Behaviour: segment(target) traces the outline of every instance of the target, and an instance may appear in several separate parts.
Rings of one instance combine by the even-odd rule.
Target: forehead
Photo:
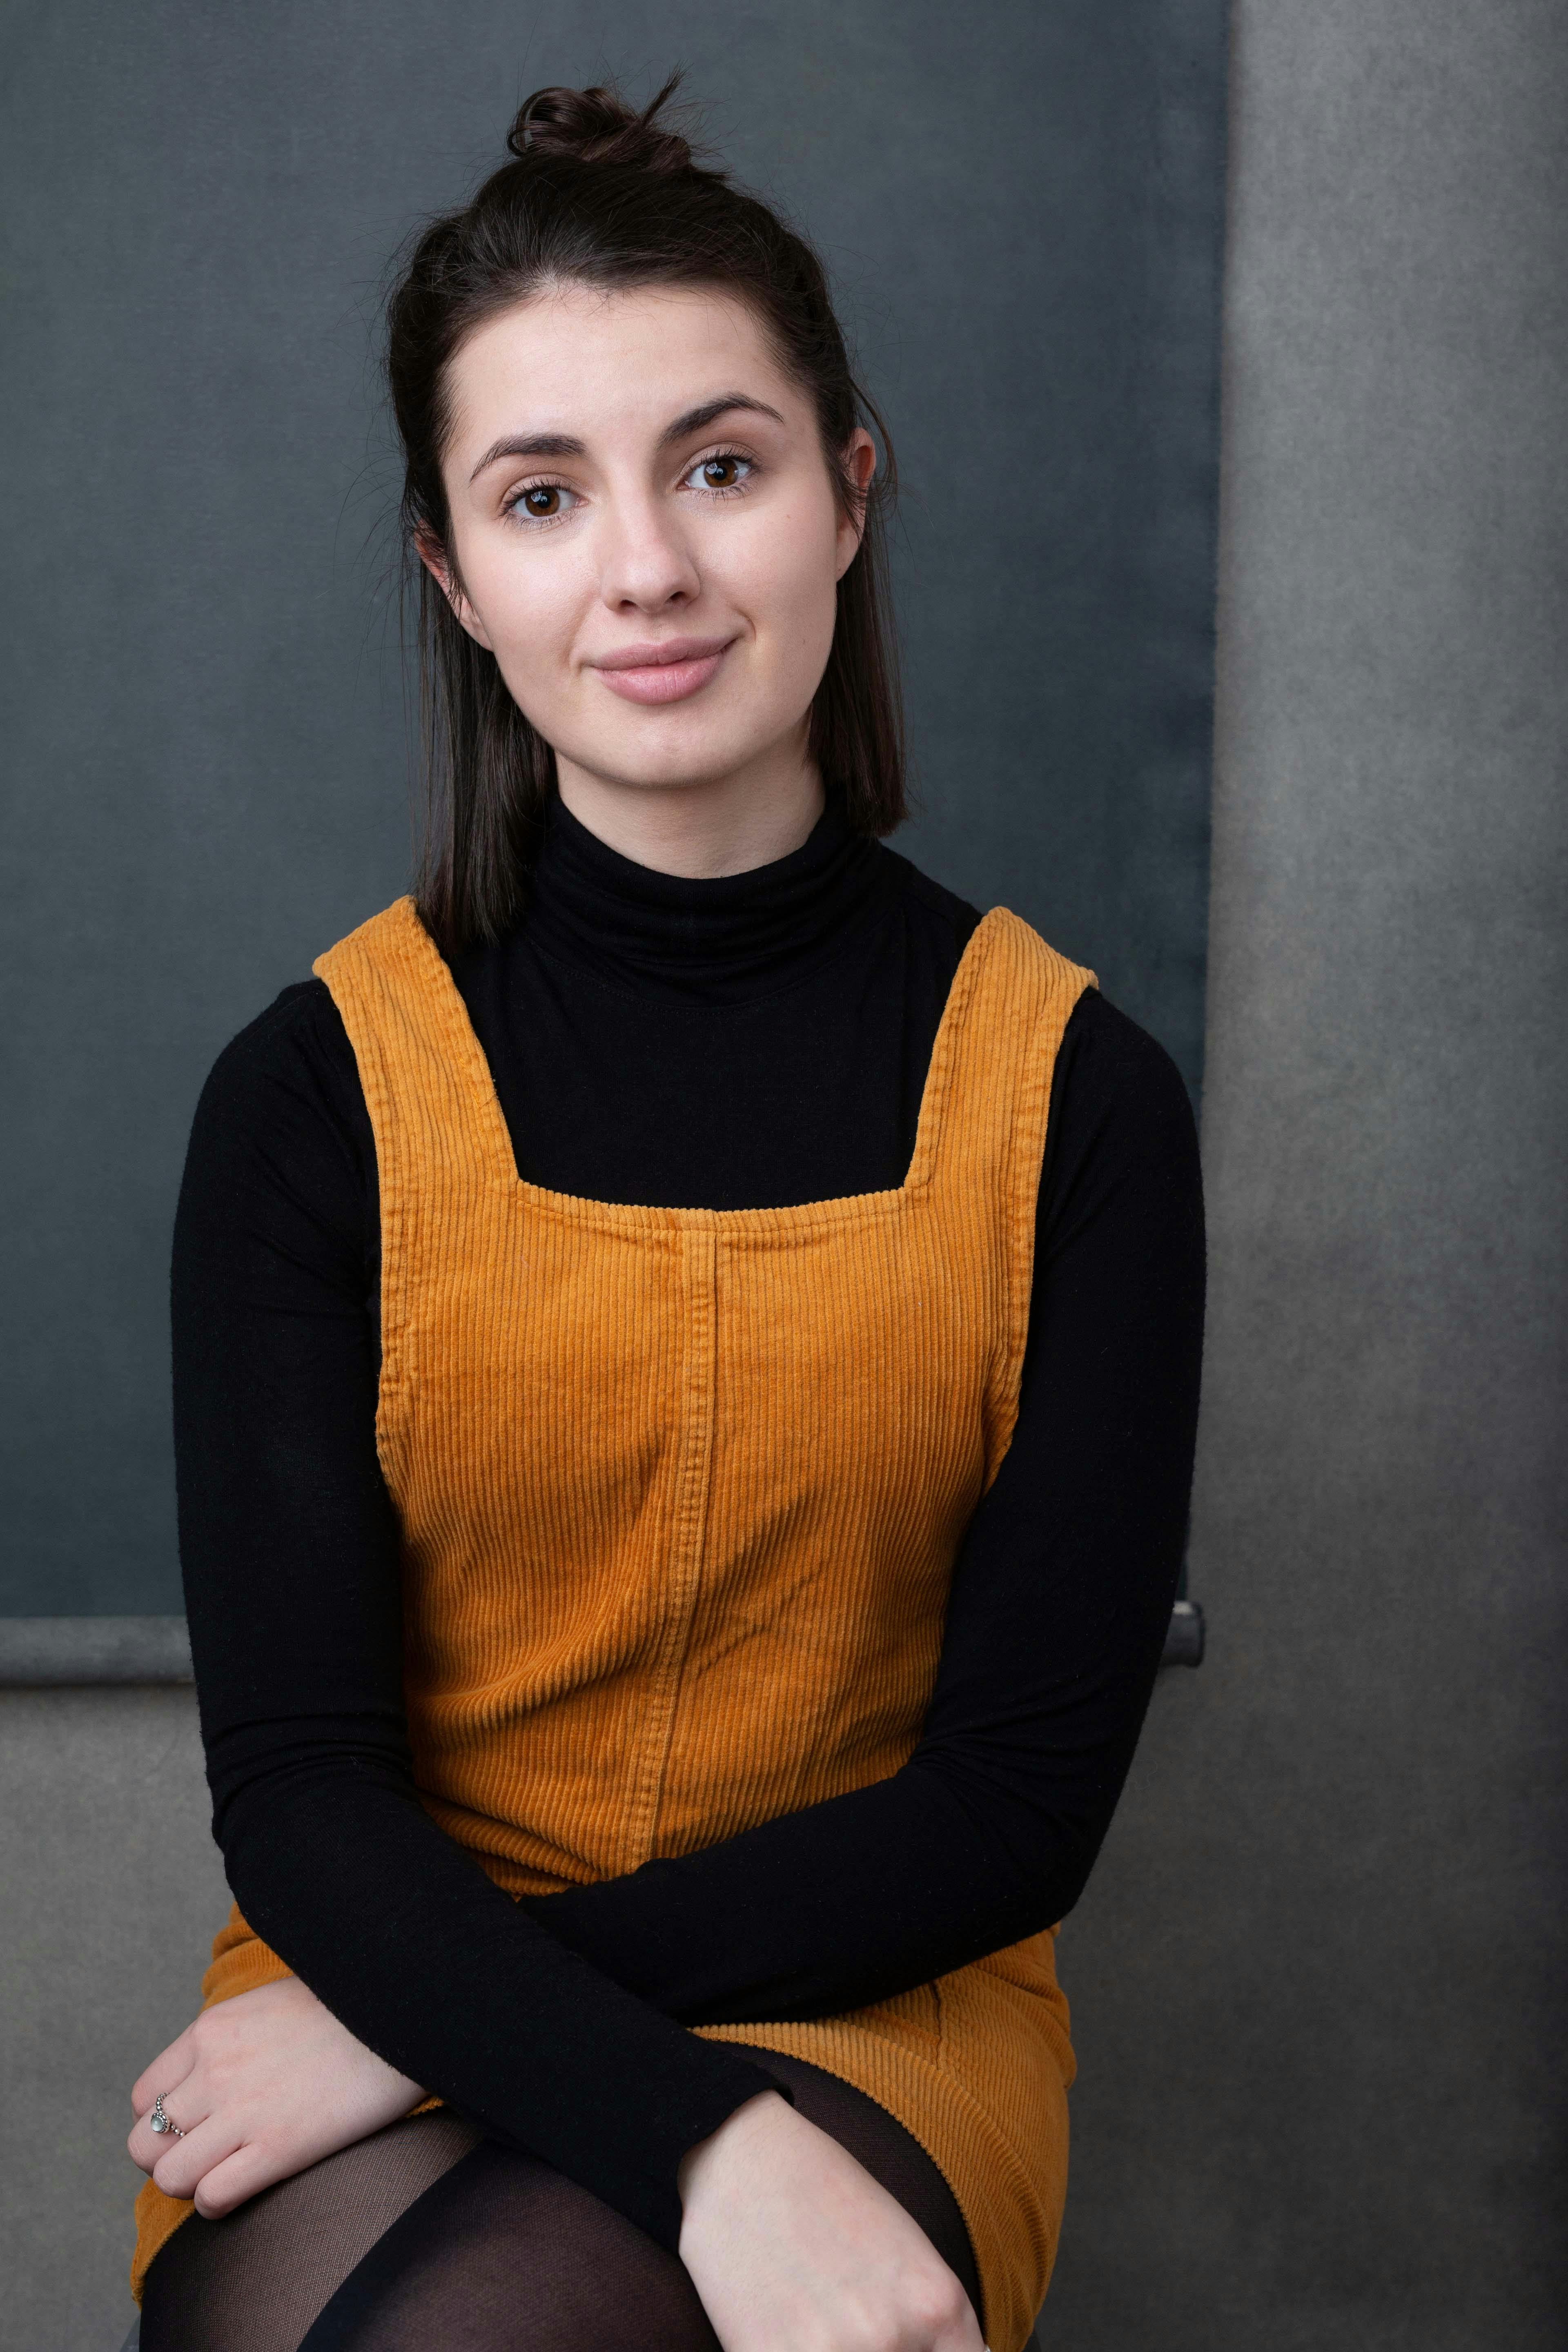
[[[468,338],[450,362],[451,452],[488,443],[500,433],[559,430],[586,441],[611,436],[657,436],[675,415],[724,391],[748,392],[804,422],[810,416],[800,389],[785,373],[756,315],[746,302],[714,289],[664,287],[605,290],[569,282],[496,313]]]

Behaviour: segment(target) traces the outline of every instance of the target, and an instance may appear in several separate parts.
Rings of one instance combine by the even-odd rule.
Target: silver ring
[[[183,2128],[174,2124],[168,2116],[164,2106],[163,2095],[157,2095],[148,2119],[150,2129],[155,2134],[172,2134],[176,2137],[186,2137],[186,2132]]]

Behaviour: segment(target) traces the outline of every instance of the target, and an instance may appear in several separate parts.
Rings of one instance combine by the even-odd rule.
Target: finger
[[[154,2059],[137,2079],[131,2091],[132,2105],[139,2117],[149,2112],[160,2093],[166,2095],[183,2084],[195,2063],[192,2028],[188,2028]]]
[[[160,2189],[173,2197],[191,2200],[203,2179],[233,2154],[239,2142],[237,2132],[213,2117],[159,2156],[152,2168],[152,2178]]]
[[[147,2173],[153,2174],[162,2158],[181,2146],[207,2122],[211,2105],[193,2078],[187,2077],[180,2086],[164,2096],[163,2111],[174,2129],[163,2133],[154,2132],[152,2126],[153,2105],[140,2116],[128,2138],[127,2148],[132,2161]]]
[[[219,2219],[298,2168],[286,2166],[259,2144],[250,2143],[241,2147],[204,2175],[194,2195],[197,2211],[205,2219]]]
[[[168,2152],[180,2137],[201,2126],[210,2114],[212,2104],[198,2077],[192,2074],[164,2095],[155,2095],[134,2126],[128,2143],[135,2159],[149,2170],[160,2156]],[[152,2121],[160,2099],[169,2130],[155,2132]]]

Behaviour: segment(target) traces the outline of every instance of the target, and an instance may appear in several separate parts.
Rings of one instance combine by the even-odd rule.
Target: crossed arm
[[[926,1980],[1059,1918],[1079,1894],[1127,1771],[1157,1662],[1183,1540],[1201,1335],[1202,1225],[1191,1118],[1176,1076],[1151,1042],[1095,999],[1064,1053],[1040,1210],[1034,1312],[1017,1433],[957,1564],[940,1675],[920,1747],[891,1780],[625,1879],[513,1906],[428,1820],[412,1779],[403,1724],[395,1530],[374,1454],[374,1370],[351,1157],[299,1067],[266,1073],[266,1150],[258,1145],[257,1072],[218,1068],[198,1120],[175,1254],[176,1374],[183,1545],[218,1835],[241,1907],[302,1980],[226,2004],[190,2029],[137,2084],[139,2098],[210,2073],[218,2130],[166,2150],[139,2124],[132,2149],[164,2186],[216,2211],[276,2179],[405,2111],[429,2084],[493,2134],[546,2156],[684,2252],[692,2153],[807,2131],[748,2058],[685,2033],[683,2023],[831,2013]]]

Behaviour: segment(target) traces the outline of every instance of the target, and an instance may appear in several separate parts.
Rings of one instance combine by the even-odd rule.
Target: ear
[[[858,551],[864,534],[866,499],[876,468],[876,450],[873,439],[865,427],[858,425],[845,449],[843,462],[855,495],[854,511],[847,515],[841,515],[838,521],[836,578],[842,578]]]
[[[416,545],[420,560],[440,588],[461,626],[484,649],[494,652],[494,647],[479,615],[469,601],[445,549],[433,534],[422,530],[416,535]]]

